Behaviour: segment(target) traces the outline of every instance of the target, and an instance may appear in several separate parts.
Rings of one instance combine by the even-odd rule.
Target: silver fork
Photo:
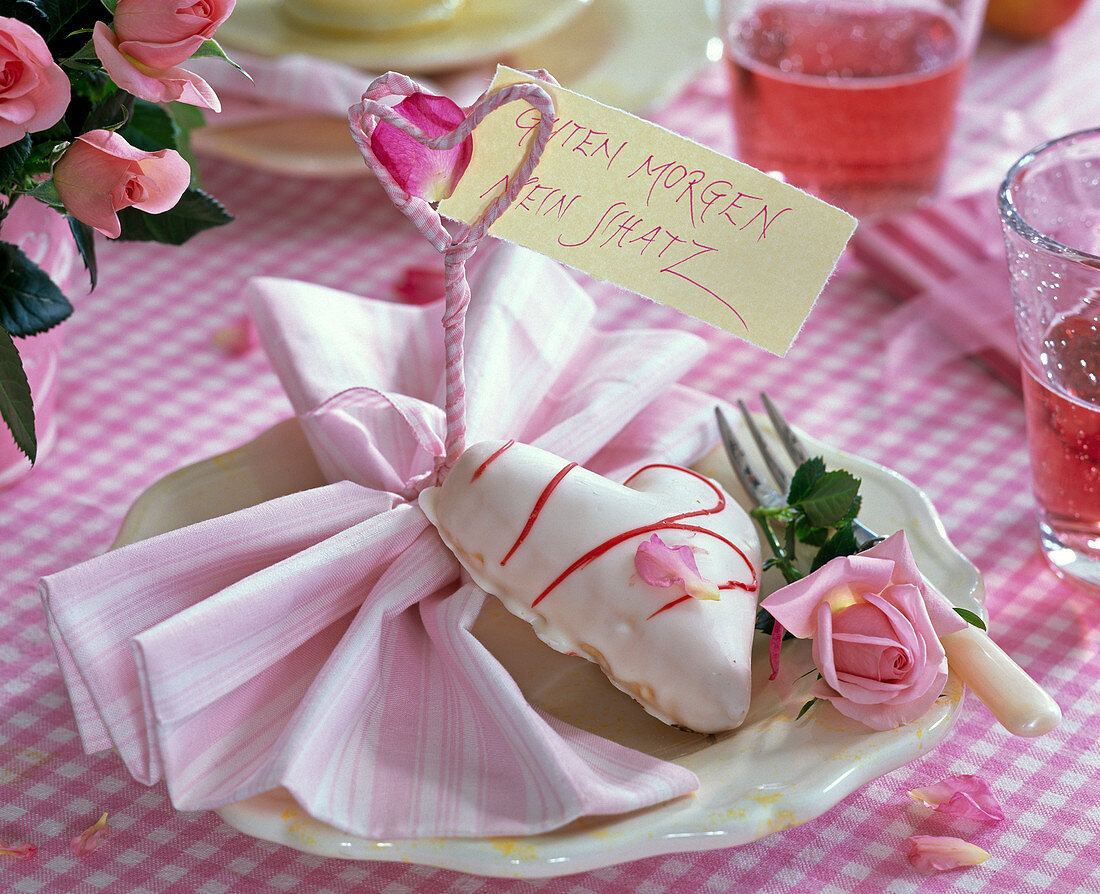
[[[1037,736],[1056,728],[1062,719],[1058,704],[1005,652],[981,628],[968,624],[964,630],[944,635],[941,639],[950,667],[1007,730],[1014,734],[1029,737]],[[779,490],[768,483],[751,464],[728,419],[720,407],[715,408],[722,441],[734,472],[753,501],[769,509],[786,504],[785,494],[789,491],[790,475],[778,460],[745,403],[739,399],[738,403],[748,431]],[[761,399],[779,442],[796,467],[806,461],[809,455],[793,430],[767,395],[761,394]],[[858,543],[863,546],[882,538],[857,520],[852,525]]]

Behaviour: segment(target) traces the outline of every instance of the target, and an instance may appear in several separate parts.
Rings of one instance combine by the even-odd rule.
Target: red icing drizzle
[[[491,455],[476,469],[471,478],[471,482],[477,480],[483,473],[489,465],[507,450],[514,445],[515,440],[509,440]]]
[[[727,504],[722,493],[712,482],[692,470],[669,464],[650,464],[637,470],[624,484],[629,484],[636,476],[651,468],[668,468],[690,475],[703,482],[714,491],[717,501],[716,505],[708,509],[694,510],[670,516],[644,526],[621,533],[600,544],[576,560],[557,577],[532,603],[533,608],[573,573],[582,568],[618,545],[633,538],[660,530],[676,530],[696,532],[711,536],[728,546],[740,556],[752,574],[751,582],[730,581],[718,586],[719,590],[739,589],[750,591],[757,589],[756,574],[751,562],[741,549],[724,536],[696,525],[684,523],[685,519],[721,513]],[[653,613],[651,617],[691,597],[686,595],[667,604]],[[541,497],[524,533],[529,529],[545,501]]]
[[[536,501],[533,509],[522,531],[511,548],[499,564],[503,567],[526,538],[536,521],[550,495],[570,471],[577,466],[577,462],[570,462],[555,475],[543,490]]]

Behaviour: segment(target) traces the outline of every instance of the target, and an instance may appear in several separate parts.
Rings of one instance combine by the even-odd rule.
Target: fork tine
[[[743,400],[738,400],[739,407],[748,429],[771,475],[781,491],[785,494],[789,491],[790,479],[788,472],[780,465],[764,438],[752,415],[749,411]]]
[[[760,397],[769,418],[784,448],[796,467],[801,465],[809,459],[809,455],[779,410],[766,393],[761,393]]]
[[[720,407],[716,407],[715,411],[722,441],[734,472],[749,495],[757,504],[767,507],[782,506],[786,502],[781,495],[756,475],[740,443],[734,434],[732,426]]]

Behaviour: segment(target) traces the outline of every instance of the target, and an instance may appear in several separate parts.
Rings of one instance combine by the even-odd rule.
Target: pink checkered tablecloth
[[[924,757],[865,786],[816,820],[739,848],[657,857],[542,882],[487,879],[414,864],[349,862],[312,856],[241,835],[212,813],[177,813],[162,786],[146,788],[132,780],[114,754],[84,755],[44,622],[36,581],[106,549],[135,496],[157,479],[186,464],[237,446],[289,414],[288,403],[261,351],[232,358],[215,345],[213,335],[243,313],[242,293],[249,278],[261,274],[298,278],[374,297],[391,296],[408,266],[438,263],[435,255],[397,214],[371,179],[293,179],[206,158],[205,183],[238,217],[232,227],[202,235],[180,250],[147,245],[101,245],[101,283],[67,326],[58,446],[32,476],[0,495],[0,840],[33,842],[39,854],[28,862],[0,856],[0,890],[7,892],[156,892],[160,894],[290,891],[314,894],[507,891],[607,894],[671,891],[980,892],[1100,891],[1100,819],[1096,812],[1100,755],[1100,600],[1056,579],[1036,553],[1019,396],[976,364],[960,358],[922,377],[882,384],[893,299],[868,271],[846,257],[789,355],[781,360],[633,295],[594,285],[604,326],[680,325],[706,338],[711,352],[694,370],[694,385],[730,399],[767,389],[799,425],[819,438],[895,468],[928,492],[954,542],[984,573],[993,635],[1063,706],[1061,728],[1037,740],[1013,739],[971,698],[948,741]],[[1084,116],[1100,121],[1096,69],[1069,68],[1059,47],[1072,40],[1089,42],[1100,27],[1100,9],[1095,2],[1059,43],[1022,46],[987,40],[971,75],[949,184],[958,194],[990,186],[1010,162],[1039,139],[1072,128]],[[913,834],[952,834],[907,798],[906,790],[958,772],[984,775],[1004,804],[1007,820],[970,836],[993,856],[980,867],[934,876],[919,875],[905,861],[904,841]],[[724,152],[730,149],[722,73],[712,67],[657,119]],[[68,841],[107,811],[111,835],[95,854],[76,859]]]

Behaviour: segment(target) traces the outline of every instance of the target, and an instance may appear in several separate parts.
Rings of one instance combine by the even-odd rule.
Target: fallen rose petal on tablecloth
[[[351,834],[370,838],[514,835],[550,830],[581,816],[628,812],[690,793],[699,784],[691,772],[572,727],[530,706],[504,668],[469,630],[487,595],[468,581],[415,502],[443,448],[441,306],[407,307],[286,280],[260,279],[253,284],[251,303],[258,331],[329,484],[132,544],[44,579],[42,587],[51,632],[87,750],[116,747],[133,776],[149,784],[164,779],[177,808],[207,810],[281,785],[293,793],[308,813]],[[499,246],[478,265],[468,323],[469,440],[504,436],[524,439],[619,478],[646,461],[690,463],[713,444],[713,398],[676,384],[704,353],[701,339],[679,331],[598,332],[592,328],[593,303],[567,272],[549,260],[512,246]]]

